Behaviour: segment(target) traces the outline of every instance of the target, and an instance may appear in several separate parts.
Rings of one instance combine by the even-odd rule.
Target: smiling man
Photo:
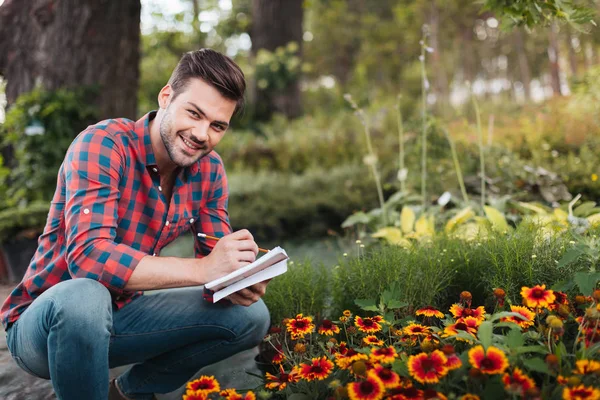
[[[235,112],[243,106],[245,79],[239,67],[228,57],[207,48],[184,55],[158,96],[159,108],[136,121],[116,119],[99,122],[80,133],[69,148],[58,175],[57,187],[47,222],[36,252],[23,279],[2,306],[2,317],[11,354],[20,367],[32,375],[51,380],[58,399],[153,399],[155,393],[167,393],[180,387],[202,367],[258,345],[270,324],[268,312],[262,300],[267,283],[263,282],[231,295],[228,302],[212,303],[204,300],[202,285],[254,261],[259,249],[247,230],[232,232],[227,213],[228,191],[222,160],[213,149],[223,137]],[[196,258],[160,257],[160,250],[176,238],[189,231],[222,237],[217,243],[195,243]],[[109,368],[134,363],[129,370],[109,384]],[[142,290],[179,288],[142,296]]]

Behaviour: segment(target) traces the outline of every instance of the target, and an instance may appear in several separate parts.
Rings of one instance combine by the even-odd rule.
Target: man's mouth
[[[185,145],[191,150],[195,152],[196,151],[200,150],[202,147],[199,146],[186,139],[182,136],[180,136],[180,137]]]

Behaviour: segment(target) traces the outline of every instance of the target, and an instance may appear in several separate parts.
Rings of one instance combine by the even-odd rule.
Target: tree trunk
[[[259,49],[263,49],[273,52],[279,47],[285,46],[291,42],[295,42],[298,46],[297,56],[301,58],[302,51],[303,31],[302,27],[303,17],[303,0],[252,0],[252,7],[253,21],[251,30],[252,48],[252,54],[256,55]],[[268,119],[275,112],[279,112],[291,118],[301,115],[302,111],[299,79],[288,81],[286,87],[278,89],[268,87],[264,89],[259,88],[254,81],[253,88],[257,119]]]
[[[579,70],[576,50],[573,43],[574,37],[571,29],[567,26],[567,31],[565,35],[567,41],[567,45],[569,57],[569,62],[571,71],[571,75],[575,77],[578,75],[578,70]]]
[[[526,100],[531,100],[531,73],[527,56],[524,43],[523,32],[520,28],[515,31],[514,39],[515,37],[515,46],[517,53],[518,60],[519,64],[520,76],[522,82]]]
[[[9,106],[20,94],[32,90],[38,82],[45,89],[52,90],[64,87],[94,86],[98,88],[97,104],[100,118],[126,117],[133,118],[137,116],[136,103],[138,79],[140,28],[140,0],[32,0],[28,1],[6,0],[0,8],[0,73],[7,81],[6,94]]]
[[[558,26],[554,22],[549,29],[549,45],[547,50],[550,64],[550,70],[551,84],[553,91],[554,95],[562,96],[561,87],[560,74],[559,59],[558,32]]]

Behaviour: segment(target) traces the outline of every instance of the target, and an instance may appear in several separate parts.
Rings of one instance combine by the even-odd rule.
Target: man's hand
[[[271,279],[264,281],[248,287],[232,294],[226,297],[233,304],[245,306],[249,306],[258,301],[264,295],[266,291],[266,287]]]
[[[213,249],[206,259],[210,261],[209,266],[204,272],[206,281],[208,282],[226,275],[238,269],[255,261],[258,251],[258,247],[251,234],[248,230],[244,229],[225,236],[218,241]]]

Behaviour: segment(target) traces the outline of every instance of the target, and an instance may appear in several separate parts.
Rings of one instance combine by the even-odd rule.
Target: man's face
[[[168,85],[164,87],[159,95],[159,103],[165,111],[161,120],[159,129],[161,138],[167,153],[173,163],[180,167],[188,167],[213,150],[223,137],[236,107],[236,102],[223,97],[215,88],[200,79],[191,79],[173,100],[173,90]]]

